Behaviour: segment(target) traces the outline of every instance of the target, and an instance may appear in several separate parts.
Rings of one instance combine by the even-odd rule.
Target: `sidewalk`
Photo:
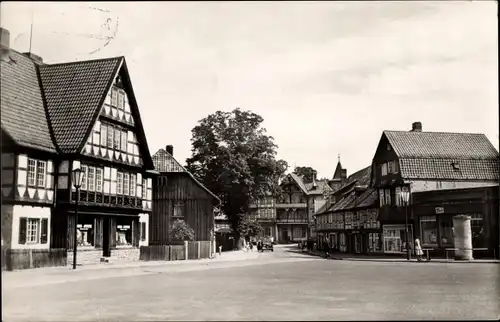
[[[76,270],[73,270],[71,265],[58,267],[39,268],[13,271],[2,271],[2,283],[4,289],[62,283],[74,281],[130,276],[146,275],[166,269],[166,271],[177,272],[187,270],[191,270],[208,266],[221,266],[216,263],[221,263],[221,264],[255,259],[260,255],[256,252],[232,251],[228,252],[223,252],[221,255],[217,254],[215,258],[195,260],[161,261],[141,261],[110,263],[103,263],[91,265],[77,266]],[[155,270],[148,272],[148,268]]]
[[[419,261],[413,257],[409,260],[404,257],[381,256],[379,255],[359,255],[349,254],[335,253],[331,255],[331,260],[363,261],[376,262],[395,262],[407,263],[409,262],[416,263]],[[423,260],[421,263],[451,263],[455,264],[472,263],[500,263],[500,260],[490,259],[480,259],[469,261],[463,261],[451,259],[439,258],[432,258],[432,256],[430,261]],[[312,256],[324,257],[325,253],[321,251],[313,251],[312,253],[308,253]],[[297,252],[301,252],[298,249]]]

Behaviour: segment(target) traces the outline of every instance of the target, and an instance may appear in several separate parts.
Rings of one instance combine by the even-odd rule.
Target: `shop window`
[[[119,247],[123,247],[132,246],[132,220],[122,219],[124,220],[117,221],[116,238],[116,246]]]
[[[421,233],[422,244],[426,244],[437,245],[437,229],[436,216],[423,216],[420,221],[420,225]]]
[[[302,236],[302,229],[300,228],[294,228],[293,232],[293,236],[294,240],[296,238],[301,238]]]
[[[369,233],[368,235],[369,239],[368,246],[368,251],[371,252],[380,252],[381,250],[380,233]]]
[[[79,222],[77,226],[77,247],[93,247],[94,245],[94,234],[95,232],[94,225],[92,222],[85,220],[79,220]]]
[[[439,218],[440,224],[440,229],[439,233],[441,238],[440,243],[441,247],[449,247],[454,245],[453,228],[453,220],[451,216],[443,216]]]
[[[478,213],[473,213],[475,214],[470,214],[471,218],[471,226],[472,240],[472,244],[473,248],[479,248],[484,247],[484,240],[485,240],[484,236],[483,221],[482,214]]]

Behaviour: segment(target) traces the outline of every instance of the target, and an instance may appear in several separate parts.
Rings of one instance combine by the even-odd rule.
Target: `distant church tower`
[[[340,159],[340,153],[338,156],[338,162],[333,176],[331,180],[328,182],[331,188],[335,191],[337,190],[345,184],[347,177],[347,170],[342,167]]]

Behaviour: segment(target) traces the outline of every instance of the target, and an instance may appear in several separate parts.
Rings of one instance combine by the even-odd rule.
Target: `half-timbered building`
[[[196,241],[213,241],[215,237],[214,229],[215,224],[214,207],[220,206],[220,199],[207,188],[199,181],[176,160],[173,155],[173,146],[167,145],[166,149],[161,149],[154,154],[153,159],[155,168],[159,173],[157,183],[154,187],[153,199],[154,201],[153,212],[150,221],[150,245],[168,245],[171,241],[169,234],[169,229],[175,220],[184,220],[194,231]]]
[[[9,52],[2,60],[2,169],[4,180],[2,184],[2,220],[10,224],[11,235],[7,242],[10,247],[73,248],[74,229],[76,224],[79,263],[98,262],[103,257],[122,257],[135,258],[139,256],[138,245],[148,243],[147,229],[149,216],[152,210],[152,185],[155,174],[133,89],[124,57],[55,64],[45,64],[40,57],[30,54],[22,54],[9,48]],[[78,196],[70,173],[77,168],[82,169],[82,181]],[[75,210],[77,202],[79,217],[75,223]]]

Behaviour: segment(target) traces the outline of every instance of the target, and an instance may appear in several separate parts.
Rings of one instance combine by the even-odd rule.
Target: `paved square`
[[[176,270],[165,266],[140,268],[142,276],[136,273],[128,275],[126,268],[121,276],[28,287],[10,288],[3,293],[3,321],[29,321],[81,321],[112,320],[116,321],[173,320],[326,320],[449,319],[499,319],[499,264],[390,263],[342,261],[313,258],[287,252],[281,248],[273,253],[259,254],[256,258],[225,264],[214,262],[192,265],[185,271],[178,264]]]

